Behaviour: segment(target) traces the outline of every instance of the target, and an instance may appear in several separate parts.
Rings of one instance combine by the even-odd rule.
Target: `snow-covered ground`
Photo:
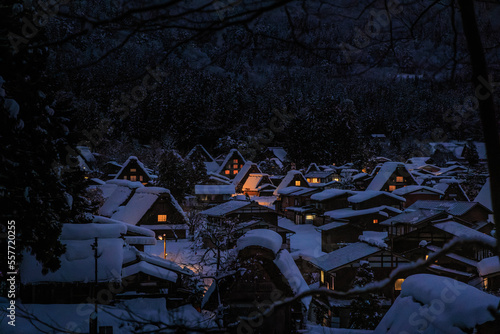
[[[299,255],[310,257],[318,257],[327,253],[321,252],[321,232],[317,230],[316,226],[309,224],[296,225],[290,220],[286,218],[279,218],[278,225],[284,228],[294,231],[296,233],[290,237],[290,253],[295,260]]]

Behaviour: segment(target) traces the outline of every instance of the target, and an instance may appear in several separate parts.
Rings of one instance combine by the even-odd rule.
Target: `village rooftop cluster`
[[[34,257],[25,252],[20,268],[20,299],[35,320],[18,319],[18,333],[33,327],[67,329],[68,324],[86,333],[97,296],[99,329],[103,333],[133,332],[139,328],[171,328],[176,326],[201,330],[236,332],[244,327],[258,333],[263,328],[273,328],[275,333],[288,333],[307,329],[313,334],[321,328],[349,328],[352,324],[352,300],[313,295],[287,304],[263,316],[260,307],[317,288],[334,291],[349,291],[361,267],[370,268],[375,282],[387,278],[395,269],[437,254],[451,239],[472,237],[482,242],[457,247],[416,272],[399,276],[393,283],[381,287],[375,297],[380,308],[380,322],[374,331],[358,331],[362,333],[383,333],[411,328],[407,320],[414,313],[428,325],[489,333],[494,319],[487,309],[498,304],[500,299],[491,294],[500,290],[500,263],[490,247],[496,243],[488,179],[484,166],[484,144],[475,142],[479,163],[471,166],[464,158],[468,146],[461,142],[430,143],[434,147],[446,148],[455,158],[438,167],[430,157],[407,157],[407,161],[395,161],[382,157],[374,157],[361,170],[348,163],[342,166],[313,164],[298,170],[282,147],[268,147],[260,156],[260,161],[248,161],[236,148],[215,158],[201,145],[195,146],[185,157],[203,162],[207,171],[206,178],[182,198],[175,198],[167,188],[158,187],[156,166],[146,166],[134,155],[122,162],[110,161],[97,169],[95,157],[87,147],[78,147],[80,164],[92,189],[101,193],[104,200],[97,213],[89,213],[90,224],[64,224],[60,239],[66,247],[59,270],[45,274]],[[444,303],[439,324],[418,313],[423,304],[429,306],[446,284],[455,284],[457,293],[453,303]],[[466,177],[472,174],[479,178],[478,193],[472,199],[464,188]],[[280,176],[261,171],[262,163],[275,165],[277,170],[287,170]],[[258,325],[239,317],[261,314]],[[43,323],[36,319],[53,319]]]

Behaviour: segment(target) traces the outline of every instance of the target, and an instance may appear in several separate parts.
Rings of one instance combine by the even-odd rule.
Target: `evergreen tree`
[[[380,310],[380,305],[375,294],[370,293],[366,294],[359,294],[351,303],[351,328],[360,329],[374,329],[381,320],[382,316],[379,312]],[[356,276],[352,284],[353,287],[362,287],[374,281],[374,275],[369,263],[365,261],[362,261],[356,273]]]
[[[477,165],[479,161],[479,157],[476,146],[473,141],[469,140],[464,148],[464,158],[468,161],[469,165],[469,166],[473,166]]]
[[[176,150],[167,150],[160,159],[160,163],[158,167],[159,176],[158,181],[159,185],[169,189],[175,198],[182,199],[185,195],[185,194],[193,192],[194,186],[202,181],[206,176],[206,168],[203,162],[199,160],[184,159]]]
[[[22,17],[35,17],[36,9],[28,4],[24,7],[9,1],[2,5],[2,16],[0,20],[11,32],[8,39],[0,40],[0,73],[3,77],[0,84],[0,161],[0,194],[6,218],[2,224],[2,233],[7,220],[15,220],[17,262],[21,261],[20,253],[24,250],[31,252],[43,266],[43,272],[59,269],[60,263],[59,257],[66,250],[59,240],[62,224],[87,222],[84,213],[91,209],[85,195],[86,186],[83,173],[79,167],[75,149],[78,138],[71,130],[72,126],[67,117],[74,112],[70,99],[53,84],[53,80],[46,72],[48,51],[44,48],[29,48],[26,46],[47,41],[42,27],[37,28],[29,40],[13,33],[21,34],[23,24]],[[12,45],[17,45],[15,51]],[[6,263],[2,257],[1,262]]]

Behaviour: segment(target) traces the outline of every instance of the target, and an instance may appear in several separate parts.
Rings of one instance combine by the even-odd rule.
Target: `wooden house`
[[[148,298],[163,297],[168,299],[171,306],[177,305],[188,297],[178,289],[182,287],[182,276],[193,276],[191,271],[180,267],[173,262],[146,254],[129,245],[123,237],[129,235],[127,223],[106,223],[74,224],[63,224],[60,242],[66,247],[66,253],[60,256],[61,265],[58,270],[44,274],[41,266],[33,255],[26,252],[20,266],[23,273],[21,277],[20,297],[23,303],[44,304],[68,304],[87,303],[94,295],[94,289],[97,289],[97,295],[102,303],[111,304],[123,296],[127,298]],[[97,247],[99,255],[96,260],[93,245]],[[97,263],[97,285],[95,280]]]
[[[260,218],[268,222],[273,225],[277,225],[277,221],[278,217],[276,211],[261,205],[254,201],[242,200],[231,200],[208,209],[201,212],[202,215],[206,216],[209,221],[215,224],[217,224],[227,219],[234,219],[241,222],[249,221]]]
[[[200,161],[204,162],[207,172],[208,173],[212,172],[216,172],[219,168],[220,167],[213,157],[201,144],[197,144],[185,157],[186,160],[199,161]]]
[[[282,178],[279,184],[274,192],[274,195],[278,195],[280,190],[289,187],[293,186],[298,187],[309,187],[309,184],[303,174],[299,171],[295,170],[292,170],[287,173],[285,177]]]
[[[223,175],[232,179],[236,176],[243,167],[246,161],[238,150],[232,148],[229,153],[225,157],[217,171],[217,173]]]
[[[323,215],[327,218],[325,222],[327,224],[330,222],[346,222],[350,224],[355,225],[363,230],[372,231],[381,231],[385,228],[380,223],[391,217],[395,216],[401,213],[402,211],[390,206],[382,205],[382,206],[365,209],[353,210],[353,208],[348,208],[329,211],[325,212]]]
[[[105,180],[115,179],[116,178],[116,174],[122,169],[122,165],[118,163],[115,161],[110,161],[106,162],[102,169],[102,178]]]
[[[267,174],[257,173],[251,173],[246,180],[242,187],[242,191],[245,195],[254,196],[273,196],[274,191],[277,187],[272,184],[272,182]]]
[[[453,178],[451,179],[441,179],[438,184],[434,185],[433,189],[434,188],[444,193],[441,199],[449,201],[470,201],[467,195],[461,186],[459,180]]]
[[[391,194],[397,195],[402,197],[406,200],[404,203],[404,207],[408,207],[414,203],[419,200],[439,200],[444,198],[445,193],[439,189],[425,186],[410,185],[405,187],[394,190]]]
[[[472,224],[479,222],[487,221],[489,216],[493,212],[479,203],[463,201],[442,201],[420,200],[408,207],[408,210],[424,209],[425,210],[441,211]]]
[[[295,232],[278,225],[274,225],[261,218],[255,219],[238,224],[236,231],[235,229],[234,237],[238,238],[242,236],[246,233],[251,230],[261,229],[270,230],[275,232],[279,234],[282,238],[282,248],[290,250],[290,238]]]
[[[410,262],[401,256],[394,253],[381,243],[378,246],[373,243],[367,242],[356,242],[316,258],[309,260],[318,270],[320,274],[320,286],[325,287],[332,290],[345,291],[349,290],[355,277],[356,273],[361,261],[365,261],[369,263],[373,271],[375,280],[381,280],[388,277],[392,270],[402,264]],[[380,292],[389,298],[395,295],[400,287],[400,281],[398,286],[397,284],[386,287]]]
[[[336,170],[331,169],[331,170],[316,171],[312,171],[306,174],[305,176],[307,180],[312,186],[321,184],[325,184],[333,182],[333,181],[340,182],[341,178],[341,177]]]
[[[271,302],[276,302],[293,296],[309,289],[289,252],[281,247],[282,238],[276,232],[268,230],[251,230],[238,240],[238,259],[242,270],[238,270],[231,274],[215,278],[214,282],[205,295],[202,302],[202,308],[210,310],[216,310],[220,304],[229,306],[223,320],[225,325],[235,323],[242,314],[258,314],[260,305]],[[295,332],[305,328],[304,315],[312,302],[310,297],[277,308],[273,313],[252,326],[252,331],[263,333],[285,334]]]
[[[145,185],[149,183],[153,180],[157,178],[157,176],[152,174],[143,164],[138,158],[134,156],[130,156],[125,162],[120,170],[116,174],[115,179],[120,179],[134,181],[138,181]]]
[[[157,187],[144,187],[136,190],[134,194],[130,199],[125,206],[121,207],[113,214],[111,218],[117,220],[125,222],[129,224],[145,227],[154,231],[157,237],[161,236],[166,239],[186,239],[188,218],[168,189]]]
[[[371,175],[363,172],[353,175],[351,180],[356,190],[361,191],[365,191],[368,186],[373,178]]]
[[[357,242],[359,237],[363,232],[362,228],[357,226],[356,224],[351,224],[339,222],[333,222],[323,225],[318,228],[321,232],[321,250],[326,253],[329,253],[348,244]]]
[[[347,208],[350,204],[348,198],[356,194],[356,192],[348,190],[334,189],[328,189],[312,194],[310,198],[312,203],[320,213],[328,211]]]
[[[208,184],[204,185],[195,185],[195,194],[197,198],[197,202],[203,204],[216,204],[223,203],[231,199],[235,193],[235,189],[232,184],[226,185],[213,185]]]
[[[361,210],[368,209],[381,206],[387,206],[399,209],[403,209],[404,198],[395,194],[382,191],[377,191],[365,190],[367,191],[358,192],[354,194],[347,199],[352,206],[352,210]]]
[[[500,290],[500,262],[498,256],[494,256],[492,257],[488,257],[483,259],[477,263],[477,268],[481,281],[481,286],[484,290],[488,291],[492,291],[492,292]]]
[[[414,185],[418,184],[410,172],[403,163],[393,162],[387,162],[382,165],[378,171],[374,170],[374,177],[366,189],[366,190],[385,191],[391,192],[397,189],[405,186]]]
[[[243,186],[251,174],[260,174],[262,173],[257,164],[254,163],[250,161],[247,161],[242,167],[238,173],[232,180],[232,184],[234,185],[236,192],[237,193],[243,193]],[[270,179],[269,182],[271,183]]]
[[[278,191],[279,199],[276,203],[276,210],[284,215],[289,219],[293,221],[297,224],[312,223],[316,218],[318,211],[312,203],[310,196],[322,190],[318,188],[298,187],[292,186],[282,189]]]

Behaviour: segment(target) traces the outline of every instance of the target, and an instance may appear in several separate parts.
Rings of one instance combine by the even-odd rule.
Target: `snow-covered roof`
[[[422,210],[407,210],[396,216],[390,218],[380,223],[381,225],[385,225],[389,226],[392,224],[396,224],[400,223],[407,224],[417,224],[425,220],[430,219],[439,215],[441,215],[444,213],[442,211],[432,210]]]
[[[351,208],[347,208],[334,210],[325,212],[324,215],[332,218],[333,219],[345,219],[360,216],[374,214],[378,214],[385,217],[389,217],[389,214],[385,211],[390,211],[396,214],[402,213],[402,211],[392,207],[383,205],[383,206],[360,210],[354,210]]]
[[[268,147],[268,150],[272,151],[275,156],[282,162],[284,162],[286,158],[287,154],[286,150],[282,147]]]
[[[359,241],[365,242],[369,244],[370,245],[375,246],[381,248],[388,248],[387,244],[385,242],[388,236],[388,232],[365,231],[364,231],[363,231],[362,235],[358,236]]]
[[[60,257],[61,265],[57,271],[48,273],[43,276],[42,269],[42,265],[36,260],[35,256],[27,252],[23,252],[23,260],[20,267],[22,273],[21,280],[23,284],[50,282],[79,282],[86,283],[94,281],[95,273],[94,267],[95,263],[94,252],[92,245],[95,239],[88,239],[86,240],[61,240],[61,242],[66,248],[66,252]],[[123,239],[117,238],[98,238],[98,282],[120,281],[123,258],[123,251],[124,243]],[[96,224],[101,228],[108,228],[108,226]]]
[[[348,190],[334,189],[328,189],[321,192],[311,195],[311,200],[319,201],[323,201],[334,198],[346,195],[352,195],[356,194],[356,192]]]
[[[366,191],[362,191],[358,192],[354,195],[348,198],[349,203],[360,203],[371,199],[380,196],[384,196],[392,198],[402,202],[406,202],[406,199],[397,195],[393,193],[389,193],[384,191],[364,190]]]
[[[487,276],[493,274],[500,274],[500,261],[498,256],[494,256],[492,257],[486,258],[477,263],[477,268],[480,275],[481,276]]]
[[[116,224],[120,225],[120,224],[126,227],[126,232],[128,233],[137,234],[141,236],[143,236],[155,238],[155,233],[149,229],[147,228],[142,227],[128,224],[124,222],[105,217],[99,216],[93,216],[93,222],[97,223],[108,224]]]
[[[282,180],[276,189],[274,193],[274,195],[278,195],[280,190],[287,187],[292,181],[296,175],[300,174],[304,182],[308,182],[306,180],[300,171],[294,170],[289,170],[286,175]]]
[[[476,202],[477,202],[481,204],[490,210],[492,210],[492,204],[490,183],[490,179],[488,178],[486,182],[483,186],[474,200]]]
[[[120,205],[122,205],[132,194],[134,190],[139,188],[144,187],[140,182],[135,182],[124,180],[110,180],[106,182],[106,185],[98,186],[102,189],[108,189],[109,184],[109,190],[113,189],[112,193],[109,195],[103,205],[99,208],[98,213],[103,216],[110,217],[116,212]]]
[[[422,209],[443,211],[455,216],[459,216],[463,215],[476,206],[481,205],[475,202],[459,201],[453,201],[431,200],[419,200],[406,209],[411,210]]]
[[[239,172],[234,177],[232,182],[236,187],[248,173],[251,167],[252,168],[253,167],[257,169],[259,174],[261,171],[256,163],[254,163],[251,161],[246,161],[245,163]]]
[[[385,162],[380,169],[368,186],[366,190],[381,190],[386,183],[394,172],[395,172],[397,168],[404,168],[409,173],[409,177],[413,178],[412,174],[409,172],[404,164],[399,162]],[[416,185],[418,183],[413,179]]]
[[[240,160],[241,158],[241,162],[245,163],[246,161],[241,154],[237,149],[231,149],[224,159],[224,160],[220,165],[216,172],[220,174],[221,174],[224,169],[228,163],[230,159],[234,158],[235,154]]]
[[[112,219],[123,221],[129,224],[136,225],[155,202],[161,194],[167,194],[170,198],[170,202],[184,219],[187,223],[188,220],[184,212],[168,189],[159,187],[144,187],[136,190],[136,191],[128,203],[113,214]]]
[[[474,260],[469,259],[454,253],[449,253],[449,252],[444,255],[447,257],[455,260],[473,267],[476,267],[478,264],[478,262]],[[442,248],[432,245],[426,244],[425,247],[431,251],[435,253],[440,252]],[[421,240],[424,241],[426,240]]]
[[[61,233],[60,238],[62,240],[92,240],[96,237],[101,238],[118,238],[126,234],[127,230],[126,226],[123,224],[104,225],[100,224],[91,223],[89,224],[63,224]]]
[[[322,231],[327,231],[333,229],[335,229],[339,227],[347,225],[347,223],[333,222],[326,224],[319,227],[317,228]]]
[[[356,242],[358,243],[353,243],[329,253],[320,257],[311,259],[311,262],[320,268],[325,271],[330,271],[345,265],[353,262],[358,261],[363,258],[380,251],[380,248],[368,244],[364,242]]]
[[[303,277],[301,273],[289,252],[285,249],[282,249],[277,255],[274,262],[279,269],[283,276],[286,280],[291,288],[295,296],[310,289]],[[312,298],[311,296],[302,299],[302,301],[308,310]]]
[[[263,179],[266,179],[270,181],[269,178],[268,174],[251,173],[244,184],[242,188],[244,190],[260,190],[257,188],[263,187],[263,185],[258,186]],[[274,188],[277,188],[273,185],[268,183],[264,185],[270,186]]]
[[[454,221],[446,221],[444,222],[438,223],[434,225],[437,228],[444,231],[457,237],[466,239],[473,238],[478,239],[484,242],[485,244],[494,246],[496,243],[496,239],[491,236],[475,230],[466,226],[461,224]]]
[[[419,274],[408,277],[403,283],[401,293],[374,331],[373,334],[395,334],[399,333],[416,334],[458,333],[472,333],[476,326],[495,320],[488,308],[497,309],[500,299],[464,283],[445,277],[427,274]],[[439,310],[439,314],[430,318],[424,318],[429,310]]]
[[[121,169],[116,173],[115,179],[117,179],[119,176],[125,169],[132,160],[135,160],[138,165],[144,172],[149,178],[156,178],[156,175],[152,175],[149,171],[139,159],[135,156],[130,156],[123,164]]]
[[[123,277],[128,277],[136,274],[140,272],[148,275],[152,276],[175,283],[177,281],[178,275],[175,273],[167,269],[159,267],[144,261],[139,262],[123,268],[122,273]]]
[[[428,192],[435,194],[444,195],[444,192],[436,188],[432,188],[427,186],[414,185],[411,185],[397,189],[392,192],[392,194],[400,196],[403,196],[412,193],[430,193]]]
[[[277,233],[271,230],[265,229],[255,229],[247,232],[241,237],[237,241],[237,248],[238,252],[248,247],[257,246],[265,248],[271,250],[276,255],[281,248],[283,240],[281,236]]]
[[[230,200],[228,201],[208,209],[201,212],[202,215],[204,215],[216,217],[220,217],[225,215],[231,212],[235,211],[244,207],[251,204],[251,202],[249,201],[234,200]]]
[[[201,151],[201,154],[205,156],[207,158],[206,162],[215,162],[215,160],[212,156],[201,144],[197,144],[186,156],[185,158],[188,159],[197,151]]]
[[[286,187],[279,190],[277,194],[284,195],[303,196],[312,193],[317,192],[316,188],[307,187],[289,186],[291,187]]]
[[[203,195],[208,194],[206,195],[215,194],[223,194],[230,195],[235,194],[235,186],[231,184],[227,185],[195,185],[195,194],[198,195]]]
[[[331,170],[316,171],[312,171],[306,174],[305,177],[308,178],[326,178],[331,175],[337,173],[336,170],[330,169]]]

